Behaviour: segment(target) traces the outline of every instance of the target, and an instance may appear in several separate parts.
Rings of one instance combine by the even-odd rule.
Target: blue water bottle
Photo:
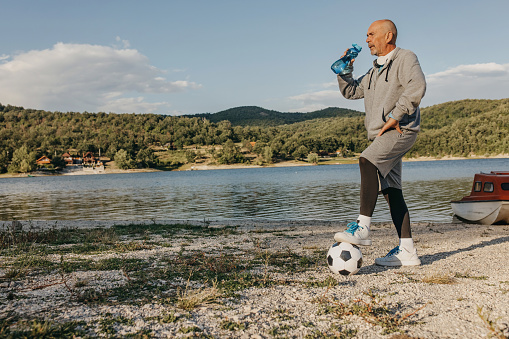
[[[336,74],[340,74],[348,65],[352,59],[356,58],[358,54],[362,49],[363,48],[356,44],[352,44],[353,47],[347,50],[346,55],[345,55],[331,65],[331,67],[332,71]]]

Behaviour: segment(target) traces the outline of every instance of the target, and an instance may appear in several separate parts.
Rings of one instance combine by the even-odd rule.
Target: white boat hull
[[[451,202],[452,208],[455,214],[461,219],[463,219],[469,222],[490,225],[496,223],[509,223],[509,201],[496,200],[498,201],[457,201]]]

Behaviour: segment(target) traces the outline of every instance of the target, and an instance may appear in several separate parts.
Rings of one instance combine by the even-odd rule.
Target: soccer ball
[[[336,274],[347,275],[353,275],[358,272],[362,265],[362,254],[358,246],[349,243],[343,242],[339,243],[335,242],[330,248],[327,255],[327,259],[328,265],[331,271]]]

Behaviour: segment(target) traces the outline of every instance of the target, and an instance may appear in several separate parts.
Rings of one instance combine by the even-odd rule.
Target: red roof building
[[[36,164],[39,165],[51,164],[51,160],[47,157],[46,156],[42,156],[42,157],[37,160],[36,159]]]

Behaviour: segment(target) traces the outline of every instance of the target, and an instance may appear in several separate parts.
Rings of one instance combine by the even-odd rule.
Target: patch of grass
[[[89,283],[89,281],[85,279],[86,280],[77,280],[74,286],[74,288],[82,288],[88,285]]]
[[[276,327],[271,328],[268,332],[268,334],[274,337],[279,337],[287,333],[292,328],[288,325],[284,324],[283,325]]]
[[[14,280],[22,278],[28,275],[34,274],[39,272],[44,273],[49,272],[58,268],[58,263],[53,262],[45,259],[44,258],[33,253],[29,252],[18,257],[11,263],[2,263],[0,266],[6,269],[6,273],[5,273],[3,278],[9,280]]]
[[[112,244],[118,240],[118,236],[113,229],[107,229],[95,228],[89,229],[67,228],[58,228],[54,227],[46,230],[38,230],[31,228],[28,230],[23,230],[14,233],[4,229],[0,231],[0,249],[4,249],[17,246],[21,249],[25,249],[33,244],[44,244],[52,246],[66,244],[95,243]]]
[[[114,325],[122,325],[133,326],[135,322],[131,319],[127,318],[123,316],[113,317],[108,312],[104,318],[100,319],[98,324],[99,326],[99,333],[106,335],[108,337],[114,337],[117,335],[117,331]]]
[[[217,287],[227,296],[232,296],[234,292],[247,288],[255,286],[261,287],[268,286],[273,283],[267,275],[254,274],[249,271],[257,262],[248,260],[244,258],[234,257],[224,252],[217,254],[206,254],[202,251],[191,251],[184,253],[183,251],[175,257],[171,257],[164,260],[167,264],[160,279],[171,280],[177,277],[205,283],[213,281],[217,281]]]
[[[33,319],[29,321],[25,320],[21,320],[17,317],[9,313],[6,317],[0,318],[0,338],[65,338],[82,337],[86,335],[86,331],[84,329],[87,323],[74,321],[63,323],[57,323],[50,321],[46,321],[37,319]]]
[[[97,290],[93,288],[88,288],[90,289],[86,289],[79,291],[72,291],[74,297],[76,301],[90,304],[95,303],[101,303],[105,301],[108,295],[107,291]]]
[[[246,267],[241,263],[240,259],[234,257],[224,252],[217,254],[212,254],[208,255],[201,251],[189,251],[185,253],[182,249],[178,255],[163,259],[166,268],[165,272],[168,279],[177,278],[175,277],[186,278],[195,281],[199,280],[204,281],[210,281],[214,280],[221,281],[227,279],[232,274],[245,271]]]
[[[156,246],[154,244],[150,244],[145,242],[141,242],[131,241],[127,243],[116,243],[115,246],[114,251],[120,253],[129,252],[143,250],[152,249]]]
[[[71,228],[53,228],[45,230],[37,230],[32,227],[28,230],[12,231],[4,227],[0,232],[0,251],[5,254],[12,255],[24,253],[35,248],[40,252],[47,254],[61,254],[70,253],[81,254],[97,252],[112,249],[122,252],[150,248],[154,246],[137,242],[125,243],[118,242],[122,236],[147,238],[148,234],[159,234],[164,237],[170,237],[178,233],[191,234],[206,236],[224,236],[232,234],[237,234],[236,227],[208,227],[208,224],[201,225],[179,224],[153,224],[116,225],[110,228],[93,228],[89,229]],[[59,245],[74,245],[63,247]]]
[[[439,273],[424,277],[421,281],[425,283],[432,284],[453,284],[457,283],[456,279],[445,274],[437,274]]]
[[[152,334],[152,330],[148,329],[142,329],[137,332],[125,334],[125,338],[144,339],[148,339],[153,337]]]
[[[464,273],[455,273],[454,277],[457,278],[467,278],[477,280],[486,280],[489,278],[486,276],[474,276],[472,275],[468,272]]]
[[[497,321],[500,319],[492,320],[490,317],[490,311],[483,311],[483,307],[477,307],[477,312],[479,316],[485,325],[489,332],[490,336],[500,339],[504,339],[508,338],[509,332],[509,328],[507,324],[503,324],[497,325]]]
[[[169,312],[171,313],[166,313],[159,317],[159,319],[158,319],[160,323],[174,323],[178,321],[181,317],[181,316],[174,313],[175,312]]]
[[[178,302],[185,309],[193,308],[192,303],[199,304],[207,300],[206,294],[216,294],[225,297],[237,297],[236,291],[252,287],[266,287],[283,281],[272,281],[268,270],[269,264],[261,261],[252,251],[246,251],[244,255],[233,255],[227,251],[208,253],[201,251],[187,251],[183,246],[179,253],[162,258],[134,259],[121,256],[98,260],[82,256],[96,250],[113,252],[134,251],[151,246],[144,241],[126,241],[125,238],[136,234],[140,235],[153,233],[170,234],[177,232],[204,232],[209,235],[234,233],[236,228],[215,228],[185,225],[154,225],[139,225],[117,226],[110,229],[99,229],[95,231],[79,229],[50,230],[33,234],[37,239],[48,244],[34,243],[30,244],[29,251],[17,256],[13,261],[2,262],[4,273],[3,279],[10,280],[18,279],[28,274],[56,272],[61,275],[61,281],[70,293],[72,300],[85,303],[101,303],[108,304],[112,302],[142,303],[157,298],[173,304]],[[88,288],[88,281],[79,281],[73,284],[69,283],[68,275],[80,271],[107,271],[120,270],[126,279],[121,285],[105,290],[92,287]],[[313,257],[298,255],[288,251],[274,254],[268,252],[266,259],[282,267],[286,258],[293,261],[290,268],[309,267],[315,264]],[[203,291],[189,289],[183,293],[181,289],[181,283],[186,279],[203,287]],[[48,253],[60,253],[60,262],[46,259]],[[266,265],[266,274],[252,273],[259,265]],[[79,252],[80,256],[67,256],[62,253]],[[13,253],[18,250],[16,246],[7,249]],[[195,297],[203,301],[192,301]],[[46,238],[40,235],[46,233]],[[215,280],[215,285],[210,284]]]
[[[176,302],[176,306],[185,310],[191,310],[199,306],[216,302],[222,295],[221,291],[216,287],[217,283],[214,282],[212,287],[201,288],[194,290],[190,289],[186,285],[186,289],[178,292],[178,297]]]
[[[207,254],[202,251],[185,251],[183,249],[175,256],[168,257],[163,259],[164,265],[163,269],[154,270],[150,273],[145,272],[147,278],[164,280],[169,281],[179,278],[194,281],[199,281],[205,284],[215,281],[217,288],[221,290],[225,297],[233,297],[234,293],[240,290],[252,287],[266,287],[275,283],[267,272],[269,264],[267,262],[272,255],[270,253],[264,258],[260,255],[255,255],[255,259],[242,258],[238,256],[233,256],[226,252],[222,252],[218,254]],[[255,274],[250,271],[258,265],[265,265],[266,269],[265,274]]]
[[[110,250],[113,246],[113,244],[93,243],[84,243],[80,244],[75,244],[70,246],[46,248],[42,250],[46,254],[61,254],[59,255],[68,254],[92,254],[99,253]]]
[[[223,320],[220,324],[220,328],[223,329],[231,331],[245,330],[247,327],[246,323],[242,323],[229,320]]]
[[[323,280],[319,281],[309,281],[304,284],[308,287],[333,287],[339,285],[339,283],[337,279],[332,276],[329,276]]]
[[[148,262],[142,259],[128,258],[109,258],[96,261],[88,259],[76,259],[72,261],[68,261],[62,260],[61,264],[61,268],[64,273],[70,273],[78,271],[105,271],[114,270],[133,271],[140,272],[144,269],[149,266]]]
[[[124,258],[110,258],[108,259],[103,259],[98,261],[94,264],[92,268],[96,270],[104,271],[109,270],[116,270],[135,271],[139,272],[145,268],[149,265],[145,260],[132,258],[128,259]]]
[[[396,272],[394,273],[403,276],[408,279],[408,282],[415,283],[415,282],[419,282],[419,280],[412,277],[414,274],[415,273],[403,272]],[[401,283],[403,282],[399,281],[397,282],[393,282],[393,284]],[[403,283],[405,283],[404,281]]]
[[[285,251],[269,252],[267,251],[263,252],[259,252],[255,255],[254,262],[258,261],[267,265],[278,267],[281,272],[290,272],[292,273],[305,271],[311,268],[315,268],[323,259],[322,259],[316,255],[310,256],[297,254],[289,248]]]
[[[406,324],[410,324],[409,317],[410,317],[426,306],[426,304],[410,313],[402,316],[398,311],[390,307],[387,303],[383,302],[383,297],[370,291],[364,294],[369,297],[367,302],[362,299],[357,299],[347,304],[328,299],[324,295],[316,300],[322,305],[322,314],[330,314],[334,315],[340,319],[353,315],[360,316],[367,322],[373,325],[377,325],[383,328],[382,334],[388,334],[401,331],[400,327]]]
[[[315,327],[315,324],[313,322],[309,321],[304,321],[300,324],[302,324],[302,326],[310,328],[313,327]]]
[[[19,278],[23,277],[26,275],[26,271],[25,269],[13,268],[9,268],[5,273],[3,278],[10,281],[15,280]]]
[[[186,233],[195,234],[203,236],[221,236],[233,234],[237,234],[236,227],[231,226],[219,227],[209,227],[207,223],[203,225],[183,224],[160,224],[155,223],[151,224],[138,224],[114,226],[112,227],[119,236],[126,235],[132,236],[135,235],[141,236],[149,234],[158,234],[164,237],[170,237],[178,233]]]
[[[257,228],[259,229],[250,230],[249,233],[262,234],[268,233],[283,232],[288,230],[280,229],[269,229]]]
[[[253,287],[262,288],[271,286],[276,283],[267,277],[251,273],[245,272],[247,273],[236,273],[228,277],[230,279],[226,279],[219,282],[218,286],[224,291],[225,297],[230,297],[234,296],[234,293],[238,291]]]
[[[186,334],[194,332],[202,332],[202,329],[196,326],[191,326],[189,327],[181,327],[179,330],[179,332]]]
[[[93,270],[92,268],[95,264],[93,260],[89,259],[80,259],[82,258],[73,259],[72,261],[68,260],[64,260],[64,256],[61,256],[60,267],[61,272],[64,273],[70,273],[78,271],[86,271]]]
[[[333,324],[328,331],[315,330],[309,333],[304,336],[305,339],[327,339],[331,338],[340,339],[348,339],[355,338],[356,334],[357,334],[358,330],[354,329],[343,329],[338,326]]]
[[[278,309],[274,310],[274,318],[280,321],[284,321],[293,319],[293,317],[287,309]]]

